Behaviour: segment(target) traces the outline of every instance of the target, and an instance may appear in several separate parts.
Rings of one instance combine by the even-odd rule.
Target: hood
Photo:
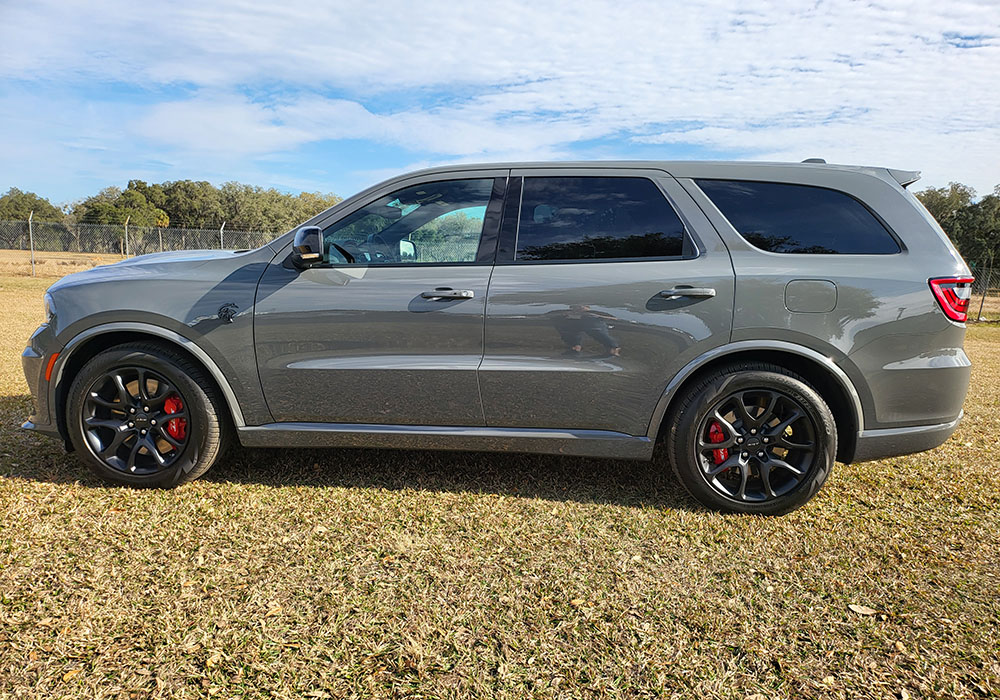
[[[163,262],[200,262],[222,258],[227,258],[244,251],[226,250],[183,250],[177,251],[155,253],[133,257],[103,267],[124,267],[138,265],[156,264]]]
[[[49,288],[50,292],[83,284],[144,279],[160,279],[178,282],[185,279],[211,279],[215,274],[225,275],[225,270],[261,259],[270,259],[275,253],[266,245],[261,249],[246,251],[222,250],[187,250],[149,254],[71,274],[61,279]],[[218,271],[212,269],[221,265]]]

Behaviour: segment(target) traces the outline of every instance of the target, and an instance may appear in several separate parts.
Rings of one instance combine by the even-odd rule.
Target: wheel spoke
[[[720,464],[714,465],[710,469],[706,471],[706,475],[713,478],[717,476],[721,473],[729,469],[739,466],[739,453],[737,452],[725,460]]]
[[[117,401],[111,401],[103,398],[95,391],[91,391],[87,397],[87,401],[102,407],[114,410],[123,410],[123,405]]]
[[[778,395],[771,393],[768,405],[756,420],[755,422],[758,427],[764,426],[773,417],[776,404],[778,399]]]
[[[783,433],[775,437],[774,447],[781,447],[790,450],[812,450],[813,446],[813,442],[799,443],[789,440],[787,436]]]
[[[95,428],[106,428],[118,431],[121,427],[121,421],[117,420],[102,419],[94,417],[89,417],[84,419],[84,422],[87,426]]]
[[[128,390],[120,373],[115,373],[112,378],[122,404],[126,406],[132,402],[134,398]]]
[[[739,500],[746,500],[746,491],[749,475],[749,465],[747,461],[740,459],[738,462],[740,469],[740,475],[741,479],[739,488],[736,495]]]
[[[136,439],[134,444],[132,447],[126,462],[127,467],[131,472],[136,470],[135,462],[139,449],[145,445],[143,440]]]
[[[769,461],[771,466],[781,468],[787,470],[800,477],[804,474],[804,471],[796,467],[781,459],[772,456]]]
[[[142,368],[137,368],[137,381],[138,397],[144,402],[148,403],[149,396],[148,393],[147,381],[148,377],[146,370]]]
[[[803,412],[796,407],[793,411],[792,415],[783,421],[769,432],[776,436],[783,436],[786,429],[793,423],[804,416]]]
[[[159,384],[155,395],[149,397],[147,400],[148,405],[153,408],[160,409],[166,401],[172,394],[176,393],[176,389],[172,385],[165,381],[159,381]]]
[[[705,442],[701,434],[699,434],[698,442],[699,450],[704,451],[710,449],[727,449],[736,445],[737,431],[721,414],[717,409],[713,414],[714,420],[718,422],[724,431],[728,436],[723,442],[717,443]]]
[[[143,441],[148,453],[152,455],[155,460],[161,467],[165,465],[167,461],[159,451],[155,444],[155,441],[151,439],[147,436]]]
[[[119,431],[108,445],[104,446],[99,455],[105,461],[114,456],[124,441],[131,434],[123,431]]]
[[[159,433],[162,438],[169,443],[172,447],[176,448],[180,448],[183,443],[170,435],[166,428],[166,425],[158,425]]]
[[[733,397],[733,402],[735,406],[735,412],[737,419],[739,419],[744,429],[748,429],[754,426],[754,419],[749,415],[744,402],[744,393],[739,393]]]
[[[759,469],[760,477],[764,488],[767,495],[772,498],[776,497],[776,493],[774,491],[770,481],[770,475],[771,465],[769,460],[760,462]]]

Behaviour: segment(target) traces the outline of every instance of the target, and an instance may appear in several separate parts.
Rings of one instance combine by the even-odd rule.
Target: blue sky
[[[136,177],[156,182],[183,178],[246,182],[294,192],[304,190],[348,194],[392,174],[433,164],[518,159],[708,159],[798,160],[816,156],[839,162],[923,170],[921,187],[961,180],[984,194],[1000,183],[1000,21],[995,0],[948,2],[795,2],[789,1],[625,2],[347,2],[281,1],[25,3],[0,0],[0,192],[17,185],[63,204]]]

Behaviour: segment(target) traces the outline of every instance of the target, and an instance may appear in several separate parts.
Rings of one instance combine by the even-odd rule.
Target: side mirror
[[[291,255],[291,262],[297,269],[306,269],[323,262],[323,236],[322,229],[317,226],[303,226],[296,231],[293,244],[293,251]]]
[[[399,241],[399,258],[401,261],[410,260],[415,260],[416,256],[416,251],[415,244],[411,241],[403,239]]]

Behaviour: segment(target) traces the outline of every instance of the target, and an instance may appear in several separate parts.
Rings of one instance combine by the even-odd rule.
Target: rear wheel
[[[831,411],[818,393],[802,378],[778,366],[760,363],[742,363],[723,368],[703,378],[681,396],[670,418],[666,446],[672,466],[680,481],[695,498],[708,507],[724,511],[776,515],[786,513],[803,505],[818,491],[830,473],[836,453],[836,427]]]
[[[229,431],[221,401],[201,369],[182,355],[160,345],[143,343],[115,346],[95,356],[81,369],[70,389],[67,411],[67,428],[75,450],[95,473],[107,480],[135,486],[170,487],[193,480],[207,471],[224,452]]]

